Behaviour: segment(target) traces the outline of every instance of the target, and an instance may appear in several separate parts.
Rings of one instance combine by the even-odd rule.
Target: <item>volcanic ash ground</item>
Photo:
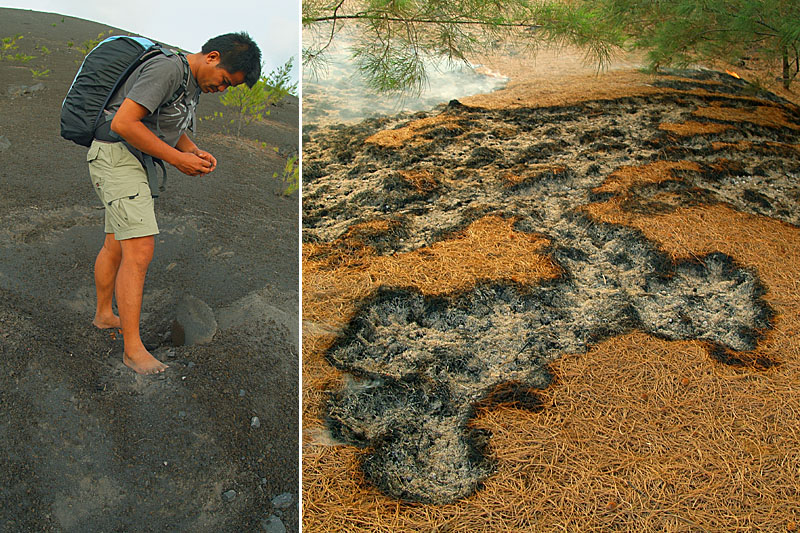
[[[702,341],[713,363],[771,365],[751,355],[769,327],[773,312],[763,299],[765,289],[756,274],[720,252],[675,261],[639,230],[614,222],[624,214],[655,216],[687,206],[721,205],[795,226],[800,222],[799,152],[800,116],[796,108],[769,94],[752,94],[744,82],[705,70],[658,77],[654,94],[555,107],[490,110],[463,106],[456,101],[429,113],[367,121],[356,126],[306,130],[304,142],[304,236],[307,264],[336,265],[333,256],[359,255],[362,269],[369,263],[432,253],[485,221],[507,221],[511,237],[540,239],[555,274],[530,283],[491,274],[492,253],[483,258],[486,275],[465,289],[432,291],[400,281],[384,283],[356,303],[348,324],[327,352],[329,363],[353,377],[328,399],[328,424],[338,438],[370,450],[362,466],[368,479],[392,497],[441,504],[471,495],[494,470],[490,435],[468,426],[476,407],[510,399],[523,408],[540,409],[535,392],[552,382],[548,364],[564,354],[584,352],[598,342],[636,329],[667,340]]]

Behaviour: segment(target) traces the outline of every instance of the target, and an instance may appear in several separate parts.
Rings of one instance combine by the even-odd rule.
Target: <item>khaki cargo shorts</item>
[[[159,233],[154,211],[154,203],[145,171],[141,164],[121,142],[110,143],[94,140],[88,151],[87,158],[91,180],[95,190],[105,208],[105,233],[113,233],[118,240],[154,235]]]

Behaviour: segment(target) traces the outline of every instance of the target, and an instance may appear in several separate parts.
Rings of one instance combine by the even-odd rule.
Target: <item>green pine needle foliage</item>
[[[476,53],[489,51],[501,40],[523,46],[532,54],[541,45],[570,45],[584,48],[588,58],[602,68],[614,52],[625,49],[638,49],[645,52],[652,67],[671,65],[682,66],[710,59],[719,59],[734,63],[750,57],[760,57],[778,65],[787,89],[800,70],[800,7],[797,0],[576,0],[569,2],[549,0],[339,0],[303,0],[303,32],[308,36],[303,52],[303,64],[317,71],[324,70],[325,51],[344,25],[351,24],[360,36],[353,52],[355,61],[369,84],[377,91],[418,93],[424,86],[426,78],[425,56],[433,54],[460,61]]]
[[[299,167],[297,154],[288,158],[280,177],[277,172],[273,172],[273,178],[280,178],[284,185],[284,188],[281,194],[288,197],[299,189]]]
[[[297,82],[291,83],[289,72],[291,71],[293,58],[290,58],[285,64],[276,68],[266,76],[262,76],[251,88],[244,84],[229,88],[220,95],[220,102],[234,111],[235,117],[229,123],[234,126],[234,134],[239,138],[243,126],[262,119],[269,114],[268,106],[277,104],[289,94],[296,95]]]
[[[627,42],[630,47],[645,50],[652,67],[671,65],[682,66],[709,60],[722,60],[734,64],[752,57],[759,57],[779,66],[784,85],[787,89],[796,76],[800,60],[800,6],[796,0],[680,0],[668,1],[622,0],[599,0],[592,3],[598,15],[607,18],[610,23],[625,32]]]
[[[324,0],[303,0],[304,33],[309,36],[303,51],[303,65],[317,71],[324,70],[325,52],[343,26],[349,24],[356,28],[359,36],[353,50],[353,57],[369,85],[378,92],[399,92],[417,94],[424,88],[427,79],[426,58],[433,56],[446,58],[450,61],[466,61],[468,57],[493,50],[503,40],[512,42],[533,52],[543,44],[576,45],[585,49],[589,58],[602,66],[621,44],[623,35],[620,29],[610,25],[591,8],[567,6],[562,2],[530,2],[526,0],[369,0],[345,0],[332,4]]]

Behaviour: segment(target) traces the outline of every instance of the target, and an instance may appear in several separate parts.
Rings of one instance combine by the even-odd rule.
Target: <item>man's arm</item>
[[[173,148],[161,140],[140,121],[150,113],[147,108],[130,99],[126,98],[116,113],[111,123],[111,129],[133,146],[145,153],[169,163],[183,173],[193,176],[209,173],[214,167],[217,161],[213,162],[195,153]],[[188,142],[197,149],[193,142],[184,135]],[[185,140],[183,146],[187,146]]]
[[[209,172],[215,170],[218,161],[209,153],[199,149],[193,141],[183,132],[176,145],[176,149],[182,152],[192,153],[205,160],[211,163],[211,167]]]

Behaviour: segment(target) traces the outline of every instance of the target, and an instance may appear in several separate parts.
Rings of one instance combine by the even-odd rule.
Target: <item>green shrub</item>
[[[95,48],[100,42],[113,33],[113,30],[108,30],[108,32],[101,32],[98,34],[96,39],[92,39],[84,41],[78,48],[83,54],[83,58]],[[81,60],[75,60],[78,65],[82,62],[82,58]],[[71,42],[67,45],[71,47]]]
[[[37,79],[45,78],[49,75],[50,71],[50,69],[40,71],[32,68],[28,70],[30,70],[34,78]]]
[[[292,67],[292,57],[282,66],[277,68],[266,76],[262,76],[252,87],[248,87],[244,84],[229,88],[219,96],[222,104],[233,109],[236,117],[228,123],[235,126],[235,135],[239,138],[243,126],[262,119],[269,114],[268,106],[276,104],[288,95],[296,93],[297,83],[290,83],[289,72]]]
[[[298,190],[299,186],[299,173],[298,156],[295,155],[288,158],[282,173],[281,180],[286,186],[282,193],[283,196],[288,196]],[[273,178],[278,178],[278,172],[273,172]]]
[[[262,78],[252,87],[248,87],[244,84],[229,88],[220,95],[220,102],[227,107],[232,108],[237,118],[231,119],[230,124],[235,124],[235,134],[238,138],[241,134],[241,127],[263,118],[270,113],[266,108],[271,102],[271,97]]]
[[[8,55],[5,57],[11,61],[17,61],[22,63],[26,63],[36,57],[34,56],[21,53],[17,53],[14,55]]]
[[[12,59],[10,52],[18,48],[18,41],[23,38],[23,35],[19,34],[13,37],[7,37],[0,39],[0,59]]]
[[[278,67],[263,78],[272,91],[279,95],[281,99],[289,94],[297,97],[297,82],[290,83],[290,74],[293,64],[293,57],[290,57],[288,61],[282,66]]]

